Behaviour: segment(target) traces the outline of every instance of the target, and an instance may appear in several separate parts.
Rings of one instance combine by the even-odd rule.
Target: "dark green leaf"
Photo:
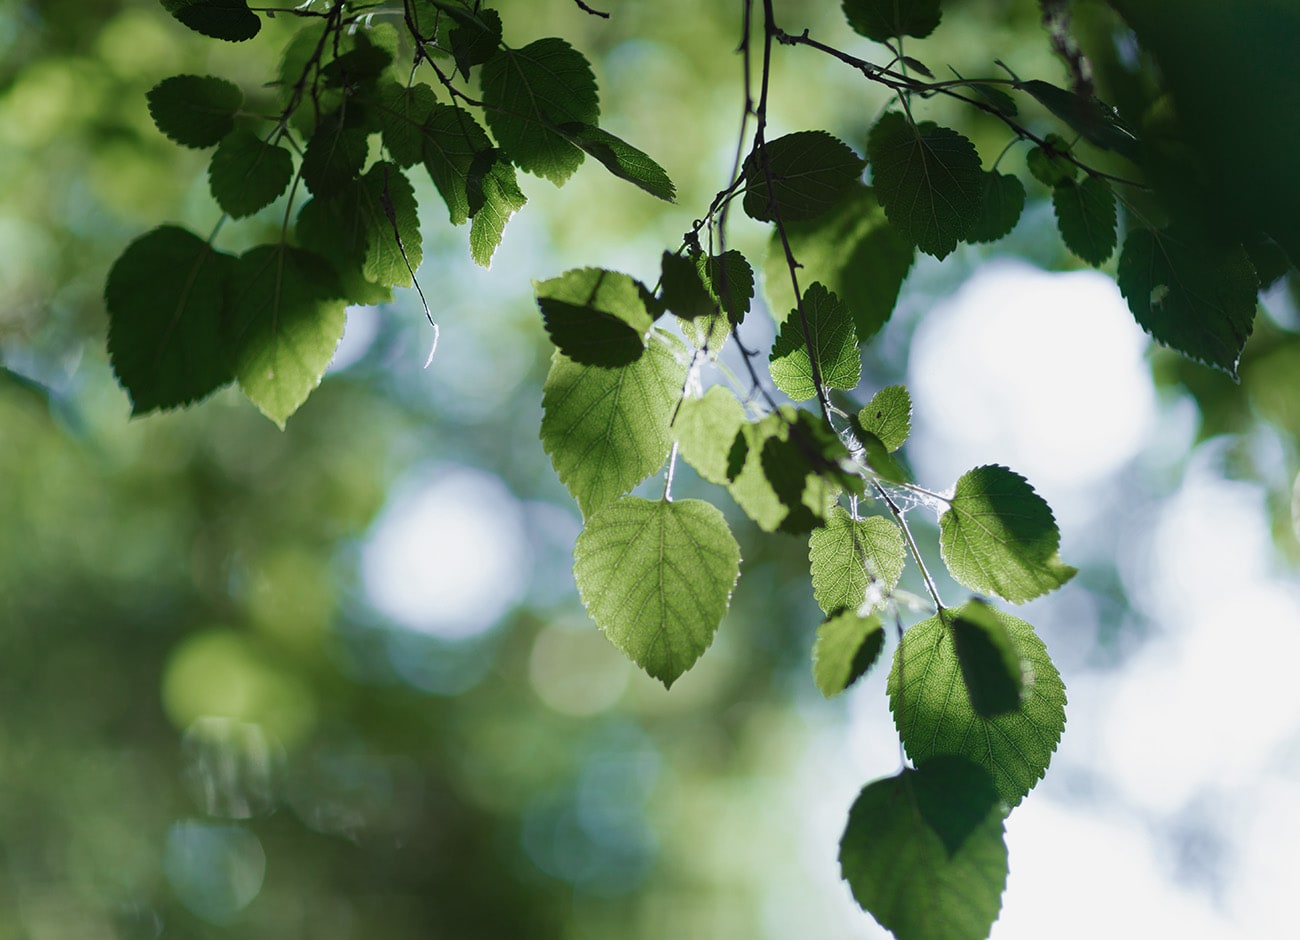
[[[969,471],[960,478],[940,522],[940,549],[945,562],[956,581],[974,590],[994,594],[1017,604],[1058,588],[1076,574],[1076,569],[1062,563],[1058,554],[1060,533],[1050,508],[1023,477],[1004,467],[989,464]]]
[[[802,318],[796,310],[787,318],[773,346],[770,362],[771,377],[779,389],[798,402],[816,397],[817,386],[814,380],[813,361],[817,363],[821,380],[825,387],[849,390],[857,386],[861,373],[861,356],[858,349],[852,317],[840,299],[819,283],[812,283],[803,294]]]
[[[488,136],[467,111],[450,105],[434,104],[420,130],[422,141],[422,159],[431,178],[448,206],[450,221],[459,226],[473,215],[468,189],[470,172],[478,155],[494,153]]]
[[[744,169],[745,184],[744,210],[751,218],[761,221],[796,221],[814,218],[838,205],[860,179],[865,162],[845,144],[825,131],[804,131],[787,135],[769,142],[746,159]]]
[[[827,517],[825,525],[814,529],[809,538],[809,559],[814,598],[823,612],[829,614],[841,609],[857,610],[867,604],[874,606],[897,586],[905,564],[906,552],[903,537],[898,525],[877,515],[854,520],[842,507],[835,507]]]
[[[678,255],[665,250],[661,259],[661,303],[676,316],[689,320],[711,315],[717,311],[717,304],[705,285],[701,271],[702,266],[695,257]]]
[[[804,283],[819,281],[844,301],[853,317],[859,342],[866,342],[878,332],[893,312],[899,291],[915,257],[915,247],[888,222],[872,189],[856,183],[837,207],[813,221],[789,223],[785,226],[790,248],[801,266],[799,274]],[[784,248],[779,233],[773,233],[765,263],[765,287],[774,315],[781,317],[795,304]]]
[[[888,683],[891,710],[908,755],[922,766],[938,755],[959,755],[975,762],[988,772],[1000,798],[1010,806],[1016,805],[1043,776],[1065,726],[1065,690],[1055,666],[1030,625],[1001,611],[991,610],[1009,634],[1022,661],[1026,662],[1024,691],[1018,709],[992,717],[980,716],[974,709],[965,686],[951,630],[936,615],[908,628],[897,650]]]
[[[654,322],[645,305],[646,288],[629,275],[597,268],[582,268],[568,271],[556,278],[534,283],[536,298],[544,317],[546,329],[555,345],[570,359],[582,365],[623,366],[636,360],[645,352],[646,336]]]
[[[150,114],[159,130],[172,140],[186,147],[202,148],[216,144],[234,129],[234,118],[243,103],[243,95],[238,86],[222,79],[210,76],[178,75],[164,80],[148,92],[147,97]]]
[[[381,85],[376,96],[375,116],[381,128],[384,143],[392,160],[401,167],[408,167],[424,159],[424,137],[423,128],[437,105],[433,90],[429,85],[422,83],[406,88],[394,80]]]
[[[683,400],[673,425],[673,433],[679,444],[681,457],[705,479],[715,484],[726,485],[730,482],[727,469],[729,455],[737,434],[745,421],[744,409],[736,397],[722,386],[712,386],[699,398],[690,397]]]
[[[1119,259],[1117,281],[1136,320],[1153,338],[1191,358],[1218,367],[1235,377],[1239,357],[1252,330],[1258,287],[1257,277],[1242,247],[1218,248],[1178,229],[1130,229]]]
[[[281,428],[319,383],[343,334],[346,307],[331,267],[322,257],[307,251],[280,244],[255,247],[242,255],[234,265],[229,294],[230,319],[226,345],[239,386],[261,411]]]
[[[740,552],[723,516],[714,506],[700,500],[652,501],[626,495],[590,516],[574,548],[574,577],[589,614],[616,647],[667,687],[695,663],[709,645],[729,605],[731,592],[739,576]]]
[[[951,252],[959,241],[966,239],[982,214],[985,179],[974,144],[956,132],[927,121],[915,126],[899,112],[886,113],[870,132],[868,149],[876,192],[889,219],[903,236],[913,241],[920,250],[941,259]]]
[[[824,523],[833,510],[840,492],[845,488],[862,493],[862,479],[842,466],[849,456],[848,451],[825,420],[807,411],[782,411],[787,423],[782,430],[763,441],[759,462],[766,483],[785,510],[777,524],[778,530],[791,534],[803,534]]]
[[[1003,116],[1013,117],[1017,115],[1018,109],[1014,99],[998,88],[984,83],[972,83],[967,87]]]
[[[829,698],[845,690],[869,670],[879,657],[884,645],[884,633],[877,615],[863,617],[850,610],[831,617],[818,628],[813,650],[813,671],[815,683],[824,696]]]
[[[465,182],[467,196],[472,217],[470,237],[471,255],[474,261],[482,267],[489,267],[493,256],[502,239],[505,227],[512,215],[526,203],[526,197],[518,185],[514,167],[498,149],[479,153],[471,163]]]
[[[716,302],[725,314],[730,324],[740,324],[749,310],[751,300],[754,295],[754,273],[748,262],[740,252],[733,249],[718,255],[706,257],[702,254],[696,258],[700,273]]]
[[[247,216],[269,205],[285,192],[293,176],[293,161],[288,149],[262,141],[248,130],[236,129],[224,138],[213,153],[208,172],[211,192],[223,211],[236,218]]]
[[[1055,115],[1094,145],[1118,153],[1132,161],[1140,161],[1141,149],[1134,135],[1119,117],[1115,110],[1095,97],[1085,98],[1041,80],[1030,80],[1018,83],[1015,87],[1030,94]]]
[[[1033,176],[1048,187],[1054,187],[1061,183],[1074,180],[1078,172],[1076,165],[1066,158],[1071,154],[1071,149],[1067,141],[1055,134],[1049,134],[1044,140],[1044,145],[1032,148],[1026,157],[1028,169]]]
[[[675,187],[665,170],[646,153],[601,128],[585,124],[565,123],[559,129],[567,140],[596,159],[617,177],[628,181],[654,196],[668,202],[673,202],[676,194]]]
[[[367,132],[363,127],[347,126],[340,112],[321,120],[306,146],[301,167],[303,181],[314,195],[327,196],[339,191],[359,175],[368,155]]]
[[[864,448],[864,458],[867,464],[876,475],[889,482],[904,484],[914,482],[910,471],[885,445],[877,435],[863,429],[859,422],[854,432]],[[850,421],[856,421],[856,415]]]
[[[1023,185],[1017,177],[990,171],[984,174],[985,183],[982,207],[980,216],[968,233],[967,238],[970,242],[992,242],[1010,233],[1019,219],[1024,207],[1026,194]]]
[[[579,365],[556,351],[543,391],[542,443],[561,479],[587,517],[630,489],[663,464],[671,445],[670,422],[685,383],[686,367],[678,358],[681,343],[663,336],[650,343],[644,354],[630,365],[615,369]]]
[[[1018,710],[1025,688],[1025,677],[1018,649],[1008,630],[992,608],[978,599],[973,599],[959,608],[941,612],[952,634],[956,655],[971,706],[977,715],[988,718]]]
[[[906,441],[911,431],[912,402],[906,387],[902,385],[892,385],[879,390],[857,416],[862,429],[876,436],[889,452],[897,451]]]
[[[582,163],[583,153],[557,130],[563,124],[597,125],[599,116],[597,85],[586,58],[560,38],[544,38],[520,49],[501,49],[481,67],[481,80],[486,119],[500,146],[519,168],[561,185]]]
[[[247,0],[161,0],[163,8],[186,26],[200,33],[215,38],[235,42],[250,39],[260,31],[262,21],[249,9]]]
[[[862,36],[881,42],[904,36],[923,38],[927,36],[938,26],[941,16],[940,0],[843,0],[842,7],[845,15],[852,28]]]
[[[971,762],[954,758],[939,758],[867,785],[854,802],[840,846],[840,868],[858,903],[899,940],[985,940],[998,915],[1008,870],[1002,810],[985,772]]]
[[[105,301],[109,316],[108,349],[114,373],[130,395],[134,414],[181,406],[199,400],[234,378],[223,351],[220,332],[224,293],[234,258],[213,250],[210,245],[184,229],[164,225],[133,241],[114,264],[107,279]]]
[[[371,41],[371,33],[378,30],[373,29],[357,31],[353,38],[353,48],[341,53],[321,69],[321,75],[327,86],[352,88],[378,78],[393,61],[393,55],[391,51]]]
[[[1108,184],[1102,178],[1089,176],[1080,183],[1065,181],[1054,187],[1053,202],[1059,230],[1067,247],[1086,262],[1095,266],[1101,265],[1112,255],[1116,245],[1116,211],[1115,198]]]
[[[474,66],[483,64],[495,54],[502,38],[502,24],[500,15],[495,10],[480,8],[475,16],[463,16],[458,19],[458,25],[449,31],[448,38],[454,58],[463,77],[468,79],[470,69]]]

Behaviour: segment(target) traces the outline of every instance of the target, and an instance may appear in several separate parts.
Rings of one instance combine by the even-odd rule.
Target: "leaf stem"
[[[877,494],[886,504],[897,525],[899,526],[909,550],[920,571],[927,589],[939,613],[946,609],[940,597],[936,584],[930,574],[901,509],[880,483],[873,481],[873,486]]]

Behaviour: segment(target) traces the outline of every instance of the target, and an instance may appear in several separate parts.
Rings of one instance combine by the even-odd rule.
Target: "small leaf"
[[[716,302],[726,315],[730,324],[738,324],[742,322],[754,295],[754,272],[742,253],[733,249],[721,254],[707,257],[702,254],[696,258],[700,273]]]
[[[628,181],[654,196],[670,203],[675,200],[676,190],[666,171],[646,153],[601,128],[586,124],[568,123],[560,126],[560,130],[568,141],[596,159],[618,178]]]
[[[981,214],[969,232],[967,238],[970,242],[989,242],[997,240],[1010,233],[1019,219],[1024,208],[1026,196],[1024,186],[1017,177],[991,171],[984,174],[985,183]]]
[[[149,111],[154,123],[165,136],[186,147],[203,148],[214,145],[234,129],[234,118],[243,103],[243,94],[239,87],[225,80],[210,76],[180,75],[165,79],[147,93]]]
[[[902,385],[891,385],[879,390],[859,413],[858,420],[862,429],[876,436],[889,452],[897,451],[906,441],[911,431],[912,402],[906,387]]]
[[[239,258],[233,269],[229,299],[230,318],[226,344],[240,387],[259,409],[281,428],[319,384],[341,338],[345,321],[345,306],[332,269],[323,258],[307,251],[280,244],[254,247]]]
[[[673,433],[679,444],[681,457],[707,481],[726,486],[730,481],[727,471],[729,454],[737,434],[745,421],[744,409],[736,397],[721,386],[712,386],[699,398],[686,398],[682,402],[673,425]]]
[[[1240,246],[1222,248],[1211,246],[1189,233],[1174,228],[1157,231],[1137,228],[1128,231],[1118,265],[1117,282],[1137,322],[1155,339],[1193,359],[1221,368],[1235,378],[1240,354],[1252,330],[1259,284],[1248,257]]]
[[[995,594],[1017,604],[1057,589],[1073,577],[1077,570],[1062,563],[1058,554],[1060,533],[1050,508],[1023,477],[1002,466],[990,465],[972,469],[960,478],[940,520],[940,551],[955,580],[972,590]]]
[[[472,214],[468,189],[469,175],[475,160],[481,154],[493,152],[490,139],[467,110],[449,105],[434,104],[420,131],[422,142],[422,160],[431,178],[448,206],[450,221],[458,225],[468,220]]]
[[[235,42],[247,40],[257,35],[261,27],[261,20],[249,8],[246,0],[161,0],[163,8],[186,26],[200,33],[214,38]]]
[[[303,181],[314,195],[327,196],[337,192],[359,176],[368,156],[367,131],[362,127],[347,126],[341,112],[321,119],[306,146],[301,167]]]
[[[1018,108],[1014,100],[1004,92],[993,86],[982,83],[971,83],[967,87],[981,98],[999,113],[1008,117],[1017,116]]]
[[[471,256],[476,263],[485,268],[489,267],[496,248],[500,245],[505,227],[509,220],[526,202],[526,196],[518,186],[514,167],[498,149],[480,153],[471,164],[465,183],[472,219],[470,236]]]
[[[938,26],[941,16],[940,0],[843,0],[842,7],[850,26],[862,36],[881,42],[904,36],[923,38],[929,35]]]
[[[888,683],[891,710],[908,755],[921,766],[939,755],[957,755],[975,762],[988,772],[1001,800],[1014,807],[1043,776],[1065,726],[1065,689],[1042,643],[1029,624],[1003,612],[989,608],[1009,634],[1025,667],[1025,688],[1018,709],[987,718],[975,712],[965,686],[951,630],[938,615],[919,622],[906,631],[896,652]]]
[[[746,159],[744,168],[745,190],[743,205],[746,214],[759,221],[772,221],[779,218],[784,222],[811,219],[835,207],[851,190],[862,174],[864,162],[851,148],[825,131],[802,131],[769,142]]]
[[[864,450],[863,456],[867,464],[876,475],[887,481],[899,484],[906,484],[914,482],[909,469],[898,459],[893,454],[876,435],[862,428],[860,423],[853,429]],[[857,416],[851,416],[851,424],[857,421]]]
[[[711,641],[730,603],[731,592],[739,576],[740,551],[720,511],[701,500],[651,501],[626,495],[590,517],[574,548],[574,574],[580,595],[594,621],[614,644],[650,675],[669,686],[698,660]]]
[[[599,116],[598,94],[595,79],[586,58],[561,38],[541,38],[519,49],[501,49],[483,65],[480,77],[486,120],[501,147],[518,167],[561,186],[583,161],[583,152],[561,134],[557,127],[567,124],[597,125]]]
[[[1033,176],[1048,187],[1054,187],[1061,183],[1074,180],[1078,172],[1076,165],[1066,158],[1070,156],[1071,149],[1067,141],[1055,134],[1049,134],[1044,140],[1044,145],[1031,148],[1026,158],[1028,169]]]
[[[661,259],[661,303],[676,316],[688,320],[708,316],[716,312],[717,304],[705,284],[701,271],[702,265],[697,263],[697,259],[690,256],[681,256],[665,250]]]
[[[976,598],[956,609],[943,611],[939,615],[945,619],[951,632],[960,669],[971,705],[977,715],[988,718],[1014,711],[1019,708],[1025,688],[1025,678],[1018,649],[1008,630],[991,607]]]
[[[384,144],[393,162],[404,168],[419,162],[424,158],[424,140],[423,127],[438,106],[432,89],[428,84],[420,83],[407,88],[394,80],[381,85],[375,98],[376,104],[373,110],[381,130]],[[484,138],[484,147],[489,146]]]
[[[817,686],[825,698],[830,698],[848,688],[869,670],[879,657],[884,645],[884,632],[877,614],[863,617],[852,611],[846,611],[828,618],[818,629],[813,649],[813,674]]]
[[[869,135],[868,152],[872,164],[875,189],[889,219],[905,237],[913,241],[919,249],[940,259],[948,255],[981,219],[985,182],[978,155],[971,141],[956,132],[927,121],[914,126],[901,114],[893,112],[883,115]]]
[[[1141,148],[1135,136],[1119,117],[1116,110],[1095,97],[1086,98],[1041,80],[1031,80],[1017,83],[1016,88],[1027,92],[1073,129],[1094,145],[1118,153],[1132,161],[1139,162],[1141,158]]]
[[[213,250],[210,245],[188,231],[174,226],[162,226],[133,241],[115,262],[106,282],[105,301],[109,316],[108,349],[114,373],[131,396],[133,415],[185,405],[200,399],[234,378],[223,352],[220,333],[224,294],[234,258]]]
[[[473,16],[468,15],[457,18],[457,25],[449,31],[448,38],[454,58],[463,77],[468,79],[470,69],[474,66],[483,64],[495,54],[502,38],[502,22],[498,11],[482,8]]]
[[[786,319],[772,349],[770,371],[774,383],[793,400],[800,401],[816,397],[818,390],[814,379],[813,362],[817,363],[823,386],[847,390],[856,387],[861,375],[861,360],[852,318],[844,304],[821,284],[813,282],[803,294],[802,317],[795,311]],[[804,321],[807,328],[806,337],[811,346],[805,342]]]
[[[682,347],[679,340],[651,342],[643,355],[630,365],[612,369],[578,364],[556,351],[543,390],[542,442],[561,481],[566,485],[586,517],[613,501],[662,466],[671,446],[670,422],[686,378],[686,367],[675,355]]]
[[[840,507],[836,507],[827,517],[825,525],[813,530],[809,539],[809,560],[814,599],[826,614],[842,609],[856,610],[892,592],[897,585],[905,565],[906,551],[902,533],[897,525],[879,515],[856,520]]]
[[[1086,262],[1095,266],[1101,265],[1112,255],[1116,245],[1116,213],[1115,198],[1108,184],[1102,178],[1089,176],[1080,183],[1065,181],[1054,187],[1053,204],[1060,232],[1067,247]]]
[[[534,283],[536,298],[543,315],[547,331],[555,345],[571,360],[582,365],[623,366],[639,358],[645,350],[646,336],[654,322],[645,305],[646,288],[629,275],[597,268],[584,268],[569,271],[555,278]]]
[[[785,226],[790,248],[801,265],[800,278],[805,283],[820,282],[844,301],[853,317],[859,342],[868,342],[888,320],[893,311],[902,284],[915,259],[915,247],[889,223],[872,189],[856,183],[838,206],[812,221],[790,223]],[[795,305],[784,246],[779,233],[773,232],[765,262],[765,287],[774,315],[782,316]]]
[[[1008,870],[1002,811],[985,771],[968,761],[955,758],[936,758],[915,769],[905,768],[897,776],[872,782],[860,792],[850,811],[839,854],[842,874],[858,903],[899,940],[985,940],[998,915]]]
[[[247,216],[269,205],[287,190],[293,175],[293,161],[288,149],[262,141],[248,130],[236,129],[224,138],[213,153],[208,174],[212,194],[223,211],[236,218]]]

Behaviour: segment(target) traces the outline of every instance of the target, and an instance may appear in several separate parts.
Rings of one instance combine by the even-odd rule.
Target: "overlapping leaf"
[[[423,127],[438,106],[432,88],[423,82],[407,87],[395,81],[387,81],[379,86],[374,97],[374,114],[390,157],[395,163],[404,168],[419,162],[424,158],[424,140]]]
[[[677,317],[690,320],[711,315],[717,310],[717,303],[705,283],[702,271],[704,266],[696,258],[689,255],[683,256],[665,250],[661,258],[660,303]]]
[[[878,515],[855,520],[842,508],[837,506],[829,514],[824,525],[813,530],[809,539],[809,559],[814,598],[823,612],[829,614],[844,608],[856,610],[868,602],[868,591],[873,590],[879,599],[896,588],[905,564],[906,552],[903,537],[897,525]]]
[[[754,293],[754,272],[745,257],[738,251],[731,249],[719,255],[708,256],[700,255],[697,259],[701,275],[716,302],[731,324],[740,324],[749,309]]]
[[[668,202],[673,202],[676,194],[675,186],[665,170],[647,154],[618,137],[594,125],[568,123],[560,126],[560,131],[568,141],[596,159],[615,176],[628,181],[654,196]]]
[[[472,216],[469,192],[470,171],[479,155],[492,152],[492,144],[486,133],[465,109],[447,105],[434,103],[419,131],[422,142],[422,159],[425,167],[447,206],[451,223],[460,225]]]
[[[782,531],[793,534],[806,533],[824,522],[843,486],[860,486],[860,479],[840,469],[839,463],[848,456],[847,451],[831,429],[820,419],[808,412],[784,406],[758,421],[743,423],[729,450],[727,472],[730,493],[747,515],[766,531]]]
[[[109,315],[108,349],[114,372],[130,395],[134,414],[182,406],[198,400],[234,378],[222,347],[220,330],[225,290],[234,259],[212,249],[210,245],[188,231],[174,226],[161,226],[132,242],[114,264],[106,282],[105,301]]]
[[[574,548],[574,577],[589,614],[615,645],[653,677],[669,686],[694,664],[711,643],[727,607],[739,573],[740,551],[721,513],[714,506],[699,500],[653,501],[626,496],[591,514]]]
[[[845,690],[869,670],[877,660],[884,646],[884,632],[877,614],[862,616],[850,610],[831,616],[818,628],[813,650],[813,671],[815,683],[824,696],[829,698]]]
[[[686,366],[676,358],[681,343],[662,336],[651,342],[643,355],[630,365],[612,369],[578,364],[556,351],[543,390],[542,442],[559,476],[587,517],[625,493],[663,464],[671,445],[670,422],[685,380]]]
[[[865,162],[848,146],[825,131],[803,131],[786,135],[770,142],[747,158],[744,168],[745,183],[744,210],[750,217],[760,221],[794,221],[812,219],[838,205],[859,180]]]
[[[466,192],[472,217],[470,236],[471,258],[482,267],[489,267],[493,256],[502,239],[505,227],[509,220],[526,202],[526,197],[518,185],[514,166],[498,149],[479,154],[471,164],[466,180]]]
[[[1116,212],[1115,197],[1108,184],[1099,177],[1089,176],[1081,182],[1067,181],[1058,184],[1053,191],[1053,204],[1061,236],[1068,248],[1085,261],[1095,266],[1102,264],[1110,257],[1116,247]]]
[[[1028,623],[995,609],[992,613],[1006,629],[1024,666],[1024,689],[1018,709],[989,718],[978,714],[970,701],[951,629],[938,614],[908,628],[897,650],[888,682],[891,709],[905,748],[912,759],[921,765],[939,755],[957,755],[975,762],[988,772],[999,797],[1010,806],[1016,805],[1043,776],[1065,726],[1065,689],[1045,647]]]
[[[172,140],[186,147],[201,148],[215,145],[235,128],[234,119],[244,100],[242,91],[233,83],[211,76],[179,75],[165,79],[148,92],[147,97],[150,114],[159,130]]]
[[[1048,187],[1054,187],[1061,183],[1071,181],[1077,177],[1078,167],[1068,159],[1071,149],[1068,142],[1058,134],[1049,134],[1044,140],[1044,144],[1031,149],[1026,158],[1027,166],[1033,176]]]
[[[985,183],[983,201],[980,216],[968,233],[967,239],[972,242],[991,242],[1003,237],[1011,232],[1023,212],[1026,196],[1024,186],[1017,177],[991,171],[984,174]]]
[[[951,631],[957,658],[970,703],[976,714],[986,718],[1014,711],[1019,708],[1025,688],[1025,674],[1018,647],[994,608],[979,599],[973,599],[959,608],[942,611],[940,615]]]
[[[815,398],[818,392],[815,376],[819,375],[824,387],[849,390],[857,386],[861,373],[861,360],[852,317],[841,300],[819,283],[812,283],[802,295],[802,317],[797,310],[789,315],[775,341],[770,358],[770,374],[775,384],[792,399],[799,401]]]
[[[363,127],[350,126],[341,112],[321,120],[307,143],[301,166],[302,178],[313,195],[326,196],[338,192],[359,175],[368,155],[367,131]]]
[[[250,39],[260,31],[261,21],[249,8],[246,0],[161,0],[164,9],[189,28],[210,37],[235,42]]]
[[[938,25],[941,18],[940,0],[842,0],[842,8],[849,23],[856,32],[868,38],[881,42],[904,36],[923,38],[929,35]]]
[[[222,140],[213,154],[209,167],[209,179],[211,192],[223,211],[236,218],[247,216],[269,205],[287,190],[293,175],[293,161],[288,149],[264,141],[246,129],[236,129]]]
[[[547,331],[555,345],[570,359],[579,364],[615,367],[625,365],[639,358],[645,350],[646,337],[654,319],[646,308],[647,291],[638,281],[626,274],[597,268],[583,268],[569,271],[557,277],[534,284],[537,301],[543,315]]]
[[[1133,132],[1119,117],[1116,110],[1095,97],[1086,98],[1041,80],[1029,80],[1016,84],[1017,89],[1027,92],[1094,145],[1118,153],[1135,162],[1141,160],[1141,148]]]
[[[912,402],[907,388],[902,385],[891,385],[880,389],[860,411],[857,416],[860,427],[877,438],[888,452],[896,451],[907,441],[911,428]]]
[[[726,485],[730,482],[728,474],[728,461],[735,439],[745,421],[744,408],[734,395],[721,386],[712,386],[699,398],[686,398],[682,402],[673,425],[673,433],[679,444],[681,457],[705,479],[715,484]]]
[[[982,768],[957,758],[938,758],[865,786],[854,802],[840,846],[840,868],[858,903],[899,940],[985,940],[998,915],[1009,869],[999,800]]]
[[[959,480],[940,521],[940,551],[954,579],[972,590],[994,594],[1018,604],[1060,587],[1076,574],[1076,569],[1061,562],[1059,555],[1060,534],[1050,507],[1023,477],[1004,467],[989,464],[967,472]]]

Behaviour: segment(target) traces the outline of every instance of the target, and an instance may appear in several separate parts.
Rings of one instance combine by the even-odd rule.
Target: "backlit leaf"
[[[646,335],[653,324],[653,318],[645,306],[646,288],[629,275],[597,268],[584,268],[569,271],[557,277],[534,283],[536,298],[543,315],[547,331],[555,345],[570,359],[582,365],[623,366],[640,357],[645,349]]]
[[[321,120],[307,143],[301,166],[303,181],[314,195],[327,196],[339,191],[359,175],[368,155],[367,131],[361,127],[348,126],[340,112]]]
[[[1067,247],[1086,262],[1095,266],[1103,264],[1114,251],[1116,244],[1116,211],[1115,198],[1108,184],[1102,178],[1089,176],[1080,183],[1065,180],[1053,189],[1053,204],[1060,232]]]
[[[973,590],[994,594],[1018,604],[1060,587],[1077,572],[1073,567],[1063,564],[1058,554],[1060,534],[1050,507],[1023,477],[1002,466],[990,465],[972,469],[960,478],[940,520],[940,546],[942,557],[956,581]]]
[[[789,315],[775,341],[770,358],[770,372],[775,385],[798,402],[816,397],[817,391],[813,368],[815,360],[823,386],[847,390],[856,387],[861,375],[861,359],[852,318],[842,301],[819,283],[812,283],[803,294],[802,318],[797,310]]]
[[[878,615],[862,616],[851,610],[830,617],[818,628],[813,650],[813,671],[815,683],[824,696],[829,698],[845,690],[869,670],[877,660],[884,646],[884,633]]]
[[[727,472],[729,454],[737,434],[745,421],[744,408],[736,397],[721,386],[712,386],[699,398],[686,398],[682,402],[673,425],[673,433],[679,444],[681,457],[705,479],[715,484],[726,485],[730,482]]]
[[[248,130],[236,129],[224,138],[213,153],[208,172],[211,192],[223,211],[236,218],[247,216],[269,205],[285,192],[293,176],[293,159],[286,148],[263,141]]]
[[[806,410],[783,409],[784,426],[763,441],[758,462],[767,485],[785,511],[777,523],[777,530],[791,534],[803,534],[824,523],[834,509],[839,494],[845,489],[861,494],[863,484],[860,476],[842,467],[849,456],[847,449],[824,419]]]
[[[988,772],[1000,798],[1010,806],[1016,805],[1043,776],[1065,727],[1065,696],[1063,683],[1045,648],[1029,624],[1001,611],[989,608],[1005,628],[1025,665],[1025,687],[1018,709],[988,718],[976,713],[965,686],[952,632],[938,615],[909,627],[896,651],[888,683],[891,710],[908,755],[921,766],[938,755],[958,755],[975,762]]]
[[[673,202],[676,194],[675,187],[665,170],[647,154],[611,133],[593,125],[568,123],[560,126],[560,130],[568,141],[596,159],[614,175],[635,185],[654,196],[668,202]]]
[[[905,768],[898,775],[873,782],[861,791],[850,811],[839,854],[842,874],[858,903],[899,940],[985,940],[998,915],[1009,869],[1002,810],[985,772],[973,763],[955,758],[936,758],[915,769]]]
[[[1049,133],[1044,140],[1044,145],[1036,146],[1029,151],[1026,158],[1027,166],[1033,176],[1048,187],[1054,187],[1061,183],[1074,180],[1079,172],[1077,166],[1065,157],[1070,156],[1071,150],[1068,142],[1058,135]]]
[[[985,186],[980,216],[968,233],[967,239],[972,242],[992,242],[1010,233],[1019,219],[1025,204],[1025,192],[1023,184],[1017,177],[991,171],[984,174]]]
[[[565,182],[583,161],[583,151],[567,140],[557,127],[567,124],[597,125],[600,114],[596,82],[586,58],[562,39],[554,37],[537,40],[519,49],[501,49],[482,66],[480,78],[487,122],[500,145],[518,167],[559,185]]]
[[[985,179],[974,144],[957,132],[927,121],[915,126],[903,115],[893,111],[882,116],[870,133],[868,145],[875,191],[891,223],[921,250],[942,259],[967,237],[982,215]]]
[[[491,141],[469,112],[462,108],[435,103],[419,131],[422,141],[422,159],[431,178],[447,205],[451,222],[458,225],[468,220],[472,214],[468,189],[471,167],[481,154],[492,153]]]
[[[188,231],[174,226],[162,226],[133,241],[115,262],[108,276],[104,297],[109,316],[108,349],[114,373],[131,396],[133,414],[176,407],[197,401],[234,378],[222,347],[220,330],[225,289],[234,258],[213,250],[210,245]]]
[[[744,168],[745,181],[744,210],[750,217],[760,221],[772,221],[779,218],[784,222],[811,219],[836,206],[852,189],[863,171],[864,162],[851,148],[825,131],[801,131],[773,140],[747,158]]]
[[[843,508],[836,506],[827,517],[826,524],[813,530],[809,539],[809,561],[814,598],[823,612],[829,614],[844,608],[855,610],[890,593],[897,585],[905,564],[906,551],[903,537],[898,525],[878,515],[854,520]]]
[[[471,258],[482,267],[489,267],[496,248],[500,245],[505,227],[509,220],[526,202],[526,196],[518,186],[515,168],[498,149],[478,154],[471,164],[465,182],[469,209],[472,216],[470,238]]]
[[[1153,338],[1191,358],[1220,368],[1235,377],[1239,357],[1253,326],[1259,284],[1244,248],[1211,246],[1191,234],[1174,229],[1154,230],[1135,228],[1128,231],[1118,265],[1117,282],[1136,320]]]
[[[660,299],[663,305],[677,317],[690,320],[711,315],[717,311],[717,304],[705,284],[701,270],[704,266],[698,263],[697,259],[688,255],[684,256],[665,251],[661,257]]]
[[[214,38],[235,42],[250,39],[260,31],[262,21],[249,9],[247,0],[161,0],[163,8],[186,26],[200,33]]]
[[[484,8],[478,10],[475,15],[464,15],[457,18],[457,25],[448,31],[448,40],[457,66],[463,77],[468,78],[470,69],[474,66],[483,64],[495,54],[502,38],[502,22],[498,11]]]
[[[709,256],[699,255],[697,261],[701,275],[715,300],[731,324],[740,324],[749,309],[754,293],[754,272],[745,257],[738,251],[731,249],[719,255]]]
[[[172,140],[187,147],[202,148],[214,145],[234,129],[234,118],[243,103],[243,94],[239,87],[225,80],[210,76],[180,75],[165,79],[148,92],[147,97],[150,114],[159,130]]]
[[[906,441],[911,431],[912,402],[908,391],[904,385],[891,385],[879,390],[857,415],[861,429],[876,436],[889,452],[897,451]]]
[[[720,511],[701,500],[652,501],[626,495],[590,516],[575,545],[574,577],[589,614],[614,645],[652,676],[669,686],[697,661],[710,644],[725,612],[739,574],[740,551]]]
[[[556,351],[543,390],[542,442],[559,476],[587,517],[628,491],[663,464],[671,445],[670,421],[685,382],[686,367],[678,358],[681,342],[657,334],[642,356],[630,365],[618,368],[579,365]]]
[[[923,38],[929,35],[937,26],[941,17],[940,0],[843,0],[842,7],[845,15],[852,28],[861,35],[877,41],[884,41],[904,36]]]
[[[424,157],[422,128],[437,106],[433,89],[423,82],[407,87],[395,81],[387,81],[379,87],[373,112],[381,130],[384,144],[393,162],[402,167],[408,167],[421,161]]]
[[[994,609],[979,599],[973,599],[959,608],[942,611],[939,615],[947,624],[951,632],[960,669],[971,705],[976,714],[986,718],[1018,710],[1025,687],[1025,676],[1018,647]]]

